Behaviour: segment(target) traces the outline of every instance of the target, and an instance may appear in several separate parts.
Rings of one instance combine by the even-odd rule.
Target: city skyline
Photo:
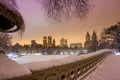
[[[51,35],[56,39],[56,43],[59,44],[59,40],[63,37],[68,39],[68,44],[71,43],[75,42],[79,42],[84,43],[85,41],[85,36],[87,31],[89,31],[91,35],[94,29],[95,30],[99,37],[100,32],[106,27],[112,26],[112,25],[116,24],[119,19],[120,13],[119,8],[120,4],[119,6],[120,1],[118,0],[95,0],[91,3],[94,5],[93,9],[91,9],[90,14],[88,14],[86,18],[81,21],[77,21],[74,19],[70,21],[61,23],[55,23],[57,24],[52,23],[52,24],[47,20],[43,12],[39,7],[40,6],[37,2],[33,2],[33,0],[25,1],[18,0],[17,3],[18,1],[19,10],[23,16],[24,19],[26,24],[26,29],[24,34],[22,38],[18,38],[19,36],[18,34],[14,33],[13,36],[13,44],[17,43],[17,42],[21,44],[29,44],[31,39],[32,40],[35,39],[38,43],[42,43],[42,36],[46,35],[47,36]],[[109,5],[108,3],[109,1]]]
[[[95,41],[99,42],[100,40],[98,39],[97,33],[95,31],[93,31],[92,35],[89,34],[89,31],[86,32],[86,36],[84,36],[85,37],[85,42],[82,43],[82,42],[72,42],[70,43],[68,42],[68,39],[67,38],[61,37],[61,39],[59,40],[59,43],[56,44],[56,39],[53,36],[44,36],[42,37],[42,43],[38,43],[36,40],[33,39],[32,40],[31,39],[29,44],[20,44],[19,42],[18,43],[15,43],[15,46],[16,44],[22,45],[23,47],[24,45],[30,45],[34,43],[34,44],[39,44],[42,45],[43,47],[53,47],[54,46],[55,47],[55,46],[61,46],[61,47],[70,47],[70,46],[73,46],[76,45],[76,46],[86,47],[86,45],[89,46],[90,44],[88,42],[94,41],[95,38]],[[86,44],[87,41],[87,44]],[[69,43],[69,44],[68,43]]]
[[[28,43],[23,44],[19,43],[20,42],[13,44],[16,45],[14,44],[19,44],[23,46],[24,45],[31,45],[32,43],[32,41],[34,41],[38,44],[40,44],[46,47],[55,46],[60,46],[61,44],[61,40],[64,39],[65,41],[69,39],[66,39],[62,37],[60,38],[62,39],[60,39],[58,44],[56,44],[56,39],[52,37],[54,36],[44,36],[43,36],[42,38],[42,42],[40,43],[38,42],[34,39],[33,39],[29,41],[31,43],[27,44]],[[49,40],[49,38],[47,37],[51,37],[52,39],[53,40]],[[68,43],[67,41],[66,44],[69,45],[72,44],[71,43],[69,44]],[[78,42],[73,42],[73,43],[77,43]],[[46,41],[45,39],[46,37]],[[54,41],[55,41],[55,42],[54,43]],[[64,43],[64,42],[63,41],[63,43]]]

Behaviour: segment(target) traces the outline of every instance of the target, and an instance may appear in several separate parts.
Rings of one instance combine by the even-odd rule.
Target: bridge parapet
[[[19,77],[18,78],[8,79],[11,80],[75,80],[79,77],[81,76],[92,68],[98,63],[102,60],[109,54],[106,53],[110,53],[113,51],[109,50],[102,50],[92,53],[89,54],[76,56],[76,59],[70,62],[71,61],[66,61],[69,63],[65,63],[61,65],[56,66],[59,62],[54,64],[53,66],[45,69],[37,70],[30,69],[32,73],[31,75]],[[88,56],[83,58],[81,57],[86,56],[86,55]],[[80,58],[82,59],[79,59]]]

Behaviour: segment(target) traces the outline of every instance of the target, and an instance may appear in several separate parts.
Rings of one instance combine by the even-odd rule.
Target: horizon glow
[[[120,9],[119,11],[120,4],[119,6],[120,0],[94,0],[92,3],[95,7],[94,6],[90,13],[86,16],[88,17],[80,21],[75,21],[77,20],[73,19],[67,22],[59,23],[50,23],[47,19],[44,13],[41,9],[39,4],[38,3],[33,1],[34,0],[17,0],[17,1],[19,8],[20,13],[22,14],[25,21],[26,27],[25,33],[24,34],[22,38],[19,38],[19,35],[16,33],[13,34],[13,44],[17,43],[24,44],[30,44],[31,39],[32,40],[36,40],[37,42],[42,44],[42,37],[45,36],[52,36],[56,39],[56,43],[59,44],[59,40],[62,38],[64,38],[68,39],[68,44],[71,43],[84,43],[85,39],[86,32],[89,31],[92,36],[92,33],[94,29],[97,33],[98,37],[99,37],[102,30],[106,27],[112,26],[113,25],[117,23],[120,19],[119,20],[120,14]]]

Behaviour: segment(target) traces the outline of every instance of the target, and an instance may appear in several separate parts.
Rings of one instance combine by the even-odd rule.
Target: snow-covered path
[[[112,54],[113,55],[108,56],[103,62],[102,64],[98,65],[98,67],[91,73],[85,78],[82,80],[120,80],[120,55],[117,56]]]

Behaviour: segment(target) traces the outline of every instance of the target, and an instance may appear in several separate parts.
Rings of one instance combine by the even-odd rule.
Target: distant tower
[[[86,39],[86,40],[84,44],[84,48],[88,49],[90,45],[90,35],[88,31],[87,30]]]
[[[87,32],[86,37],[86,41],[88,41],[89,43],[90,39],[90,35],[88,31]]]
[[[36,52],[37,50],[36,46],[37,46],[36,40],[31,40],[31,49],[32,53]]]
[[[31,40],[31,45],[35,46],[37,44],[36,41],[37,40]]]
[[[97,41],[97,35],[95,31],[93,31],[92,37],[92,41]]]
[[[93,31],[92,37],[91,46],[90,46],[92,51],[96,51],[98,48],[98,46],[97,35],[95,31]]]
[[[43,46],[46,47],[47,47],[47,37],[45,35],[43,38]]]
[[[56,43],[54,38],[53,41],[53,46],[56,46]]]
[[[49,47],[52,46],[52,36],[48,36],[48,45]]]

